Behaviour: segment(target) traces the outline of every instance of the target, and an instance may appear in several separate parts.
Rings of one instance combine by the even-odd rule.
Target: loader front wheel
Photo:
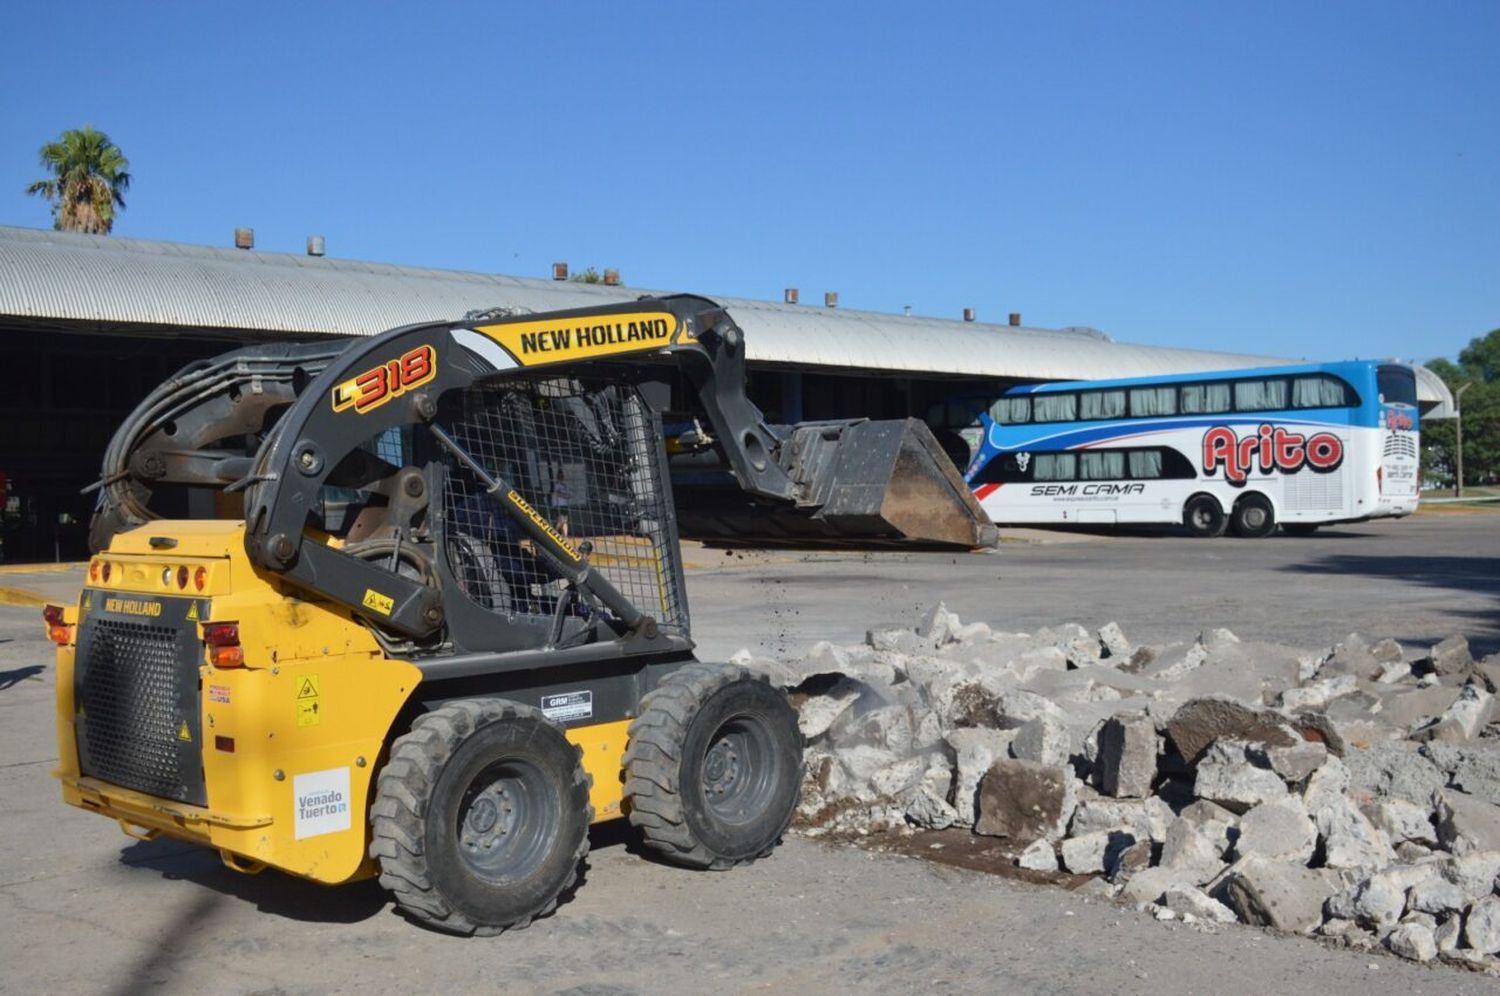
[[[630,821],[641,830],[646,845],[673,863],[695,868],[723,870],[770,854],[789,825],[797,802],[802,774],[802,741],[793,707],[764,679],[737,667],[694,663],[671,674],[643,699],[640,715],[631,723],[625,761],[625,792]]]
[[[397,739],[380,777],[372,815],[371,855],[381,864],[380,880],[406,915],[442,931],[467,935],[490,935],[521,926],[552,911],[562,893],[574,884],[588,842],[590,781],[580,762],[579,750],[536,710],[503,700],[475,699],[451,702],[418,718],[408,733]]]

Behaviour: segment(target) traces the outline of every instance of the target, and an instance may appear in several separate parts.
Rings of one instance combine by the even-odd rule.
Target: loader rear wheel
[[[723,870],[770,854],[789,825],[796,805],[802,776],[802,741],[793,707],[765,678],[735,667],[694,663],[668,676],[642,700],[641,712],[629,728],[630,741],[625,756],[625,793],[631,823],[640,829],[647,845],[673,863],[700,869]]]
[[[371,856],[379,860],[381,884],[392,893],[404,914],[442,931],[466,935],[491,935],[522,926],[554,909],[561,894],[573,885],[588,844],[587,832],[593,815],[589,802],[590,779],[581,766],[580,751],[535,709],[498,699],[473,699],[449,703],[418,718],[409,732],[396,740],[379,780],[372,816]]]

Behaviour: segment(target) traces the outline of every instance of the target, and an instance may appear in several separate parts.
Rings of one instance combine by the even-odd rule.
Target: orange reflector
[[[194,572],[194,584],[197,591],[203,591],[206,586],[207,572],[205,567],[199,565]]]
[[[51,641],[61,646],[69,643],[71,639],[71,627],[64,625],[52,625],[48,627],[48,636]]]
[[[243,649],[236,644],[235,646],[211,646],[209,652],[210,660],[213,665],[222,668],[231,668],[242,667],[244,663]]]

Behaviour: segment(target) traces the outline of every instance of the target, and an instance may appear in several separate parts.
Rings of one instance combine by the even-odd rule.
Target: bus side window
[[[1281,378],[1265,378],[1253,380],[1241,381],[1234,383],[1234,407],[1236,411],[1258,411],[1283,409],[1287,407],[1287,382]]]
[[[993,421],[1000,425],[1023,424],[1031,421],[1031,398],[1024,396],[1019,397],[1003,397],[996,400],[990,407],[990,415]]]
[[[1079,412],[1081,420],[1094,420],[1112,418],[1123,416],[1126,410],[1126,394],[1124,390],[1084,391],[1080,396],[1080,407]]]
[[[1150,387],[1131,389],[1129,393],[1130,414],[1134,417],[1147,417],[1177,414],[1177,390],[1169,385],[1164,387]]]
[[[1091,450],[1080,453],[1079,468],[1079,479],[1084,480],[1116,480],[1124,477],[1126,458],[1125,452],[1120,450]]]
[[[1076,455],[1071,453],[1045,453],[1033,455],[1034,481],[1069,481],[1077,479]]]
[[[1132,450],[1128,452],[1129,470],[1129,478],[1134,479],[1156,479],[1162,477],[1163,453],[1158,449],[1146,449],[1142,450]]]
[[[1229,412],[1231,405],[1231,385],[1225,381],[1185,385],[1181,389],[1181,412],[1186,413],[1218,413]]]
[[[1044,422],[1074,421],[1077,417],[1077,404],[1078,398],[1075,393],[1039,395],[1034,397],[1033,414],[1034,422]]]
[[[1296,376],[1292,382],[1292,406],[1296,408],[1310,408],[1343,407],[1350,405],[1348,388],[1342,381],[1327,375]]]

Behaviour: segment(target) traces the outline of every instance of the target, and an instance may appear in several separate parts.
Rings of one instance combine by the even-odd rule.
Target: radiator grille
[[[1386,434],[1383,449],[1383,457],[1403,457],[1415,460],[1418,455],[1416,437],[1410,434],[1392,432]]]
[[[1329,473],[1316,473],[1307,471],[1286,475],[1284,495],[1285,505],[1288,511],[1325,511],[1342,514],[1345,502],[1343,488],[1344,471],[1340,469]]]
[[[83,772],[113,784],[158,796],[199,803],[188,784],[202,782],[197,774],[185,777],[182,770],[181,703],[184,690],[196,697],[196,671],[190,671],[195,687],[189,691],[178,687],[184,673],[179,664],[182,648],[178,641],[192,634],[166,627],[94,617],[88,621],[87,657],[82,661],[80,744]]]

